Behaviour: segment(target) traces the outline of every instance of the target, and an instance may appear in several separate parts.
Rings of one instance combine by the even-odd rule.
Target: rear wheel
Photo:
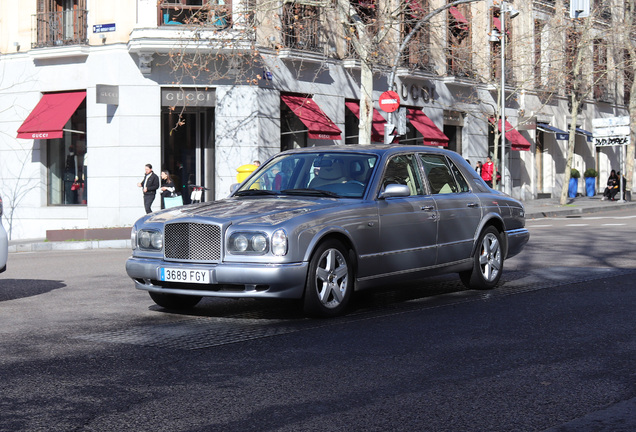
[[[480,235],[476,252],[474,256],[473,269],[460,273],[460,277],[463,283],[467,288],[483,290],[494,288],[499,281],[503,270],[504,261],[501,235],[496,228],[489,226]]]
[[[160,306],[167,309],[180,310],[189,309],[197,305],[203,297],[195,296],[191,296],[171,294],[166,294],[153,292],[149,292],[150,296],[155,303]]]
[[[326,317],[335,316],[341,314],[347,306],[353,290],[353,269],[347,248],[338,240],[328,240],[320,245],[312,256],[309,267],[304,300],[304,312],[309,315]]]

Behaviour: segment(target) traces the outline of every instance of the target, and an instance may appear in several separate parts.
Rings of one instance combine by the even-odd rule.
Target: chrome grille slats
[[[221,255],[221,229],[219,225],[186,222],[166,224],[164,231],[164,257],[168,260],[212,262],[219,262]]]

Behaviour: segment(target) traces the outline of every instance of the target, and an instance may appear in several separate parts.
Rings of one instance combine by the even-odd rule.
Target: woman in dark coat
[[[165,207],[164,202],[164,198],[174,196],[175,192],[175,184],[167,170],[162,170],[161,175],[161,208],[164,209]]]
[[[610,176],[609,177],[607,181],[607,186],[604,191],[602,200],[604,200],[611,199],[615,194],[616,193],[612,194],[613,189],[617,188],[619,187],[618,178],[618,177],[615,170],[611,170]]]

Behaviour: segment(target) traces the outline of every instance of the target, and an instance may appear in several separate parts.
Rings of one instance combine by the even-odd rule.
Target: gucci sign
[[[420,101],[420,100],[426,103],[436,100],[435,87],[432,85],[408,84],[402,83],[401,88],[401,96],[403,100],[409,100],[413,102]]]
[[[162,106],[181,106],[204,107],[214,107],[216,99],[215,90],[211,89],[184,89],[164,88],[162,91]]]

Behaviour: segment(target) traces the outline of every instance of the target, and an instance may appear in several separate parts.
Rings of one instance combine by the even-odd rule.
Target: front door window
[[[185,204],[190,203],[193,190],[204,188],[200,201],[213,198],[212,190],[206,177],[206,158],[209,156],[206,151],[207,143],[212,140],[213,132],[209,126],[213,121],[213,109],[189,109],[179,114],[172,110],[167,109],[162,116],[163,139],[162,154],[162,170],[168,170],[175,184],[177,193],[181,194]]]

